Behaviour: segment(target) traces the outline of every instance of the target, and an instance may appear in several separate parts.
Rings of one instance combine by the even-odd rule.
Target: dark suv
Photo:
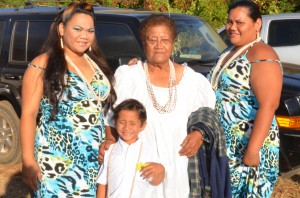
[[[52,21],[57,13],[63,9],[62,7],[49,7],[47,8],[0,9],[0,117],[0,164],[6,164],[17,163],[21,160],[19,133],[19,119],[21,111],[21,90],[23,74],[29,62],[37,55],[48,33]],[[153,12],[122,9],[116,9],[100,7],[94,7],[96,18],[96,37],[110,66],[114,70],[120,65],[128,62],[131,58],[136,57],[143,59],[145,58],[138,35],[138,29],[141,21]],[[191,67],[200,72],[207,72],[226,45],[212,27],[204,21],[197,17],[189,15],[179,14],[169,14],[176,22],[178,29],[178,39],[174,47],[173,60],[179,63],[187,62]]]

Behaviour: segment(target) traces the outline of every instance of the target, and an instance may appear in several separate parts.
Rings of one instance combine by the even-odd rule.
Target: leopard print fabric
[[[252,90],[249,80],[250,80],[251,64],[246,57],[246,53],[236,59],[225,69],[221,75],[218,83],[218,87],[215,91],[217,100],[215,109],[219,117],[221,124],[224,128],[226,138],[227,154],[229,158],[233,197],[270,197],[278,176],[279,145],[279,133],[277,124],[274,116],[268,135],[260,151],[260,167],[250,167],[243,165],[242,161],[249,139],[258,107],[258,103]],[[212,70],[207,77],[211,80]]]
[[[42,174],[42,180],[39,184],[40,190],[34,192],[34,197],[95,197],[96,193],[96,179],[98,172],[99,166],[97,158],[100,143],[105,137],[104,119],[101,109],[97,108],[96,101],[93,97],[92,93],[86,88],[81,78],[74,73],[68,72],[65,76],[67,86],[58,105],[58,112],[54,117],[52,121],[49,121],[52,108],[47,98],[43,96],[40,106],[40,119],[37,128],[35,144],[35,157],[40,167]],[[96,93],[99,93],[103,96],[110,88],[103,79],[103,76],[97,71],[91,83]]]

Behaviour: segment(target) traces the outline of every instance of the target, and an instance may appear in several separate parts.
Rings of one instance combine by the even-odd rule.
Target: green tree
[[[195,15],[200,17],[204,19],[212,25],[216,29],[220,27],[226,23],[228,6],[237,0],[79,0],[79,1],[88,3],[97,4],[108,7],[127,8],[143,9],[152,10],[163,12],[168,12],[183,13]],[[261,10],[262,14],[273,14],[289,12],[300,12],[300,0],[252,0],[258,4]],[[25,6],[25,2],[31,1],[35,6],[63,6],[69,4],[73,0],[4,0],[0,0],[0,7],[5,8],[11,7],[20,8]]]
[[[15,1],[9,0],[0,0],[0,7],[3,8],[19,8],[24,6],[25,0],[13,0]]]
[[[299,0],[271,0],[273,1],[267,0],[254,0],[254,2],[258,4],[261,10],[261,13],[264,14],[277,14],[282,13],[293,12],[295,9],[298,1],[299,4]]]
[[[226,23],[228,6],[232,1],[233,0],[212,0],[208,2],[209,1],[203,0],[196,0],[194,1],[193,1],[190,8],[187,12],[188,14],[192,14],[198,16],[199,16],[204,19],[211,24],[214,28],[218,28],[225,24]]]

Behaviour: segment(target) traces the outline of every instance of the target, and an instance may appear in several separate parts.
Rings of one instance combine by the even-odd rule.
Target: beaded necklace
[[[249,47],[252,47],[255,43],[260,41],[261,39],[262,38],[258,36],[257,39],[252,42],[245,45],[232,55],[231,58],[230,57],[222,67],[222,63],[226,56],[231,52],[234,47],[233,47],[222,55],[219,59],[214,69],[213,70],[211,77],[211,81],[212,87],[215,91],[217,89],[218,83],[220,76],[224,70],[228,67],[233,60],[240,55],[240,53]]]
[[[164,105],[160,105],[157,100],[154,93],[152,85],[150,81],[150,77],[149,75],[147,62],[145,61],[144,65],[143,65],[146,76],[146,80],[147,90],[149,94],[154,107],[156,108],[159,113],[163,114],[165,113],[169,113],[174,110],[176,106],[177,96],[176,78],[176,74],[174,65],[170,59],[169,61],[170,70],[169,85],[169,95],[167,103]]]
[[[108,86],[108,91],[102,96],[101,97],[100,90],[100,84],[98,88],[98,94],[97,92],[96,94],[94,89],[83,74],[76,64],[65,54],[65,57],[66,59],[75,70],[80,78],[83,80],[86,90],[88,90],[92,93],[93,97],[97,100],[97,109],[100,111],[102,108],[101,102],[106,100],[110,92],[110,84],[108,80],[102,71],[92,59],[86,54],[84,54],[84,58],[86,59],[94,73],[97,72],[98,72],[103,76],[103,80],[105,81]],[[88,96],[87,97],[91,104],[92,104],[92,102]]]

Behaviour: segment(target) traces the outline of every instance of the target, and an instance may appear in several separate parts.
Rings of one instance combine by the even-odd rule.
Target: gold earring
[[[259,30],[258,32],[257,30],[256,37],[257,38],[261,37],[260,36]]]
[[[63,50],[64,46],[62,37],[61,35],[60,40],[61,47]]]

